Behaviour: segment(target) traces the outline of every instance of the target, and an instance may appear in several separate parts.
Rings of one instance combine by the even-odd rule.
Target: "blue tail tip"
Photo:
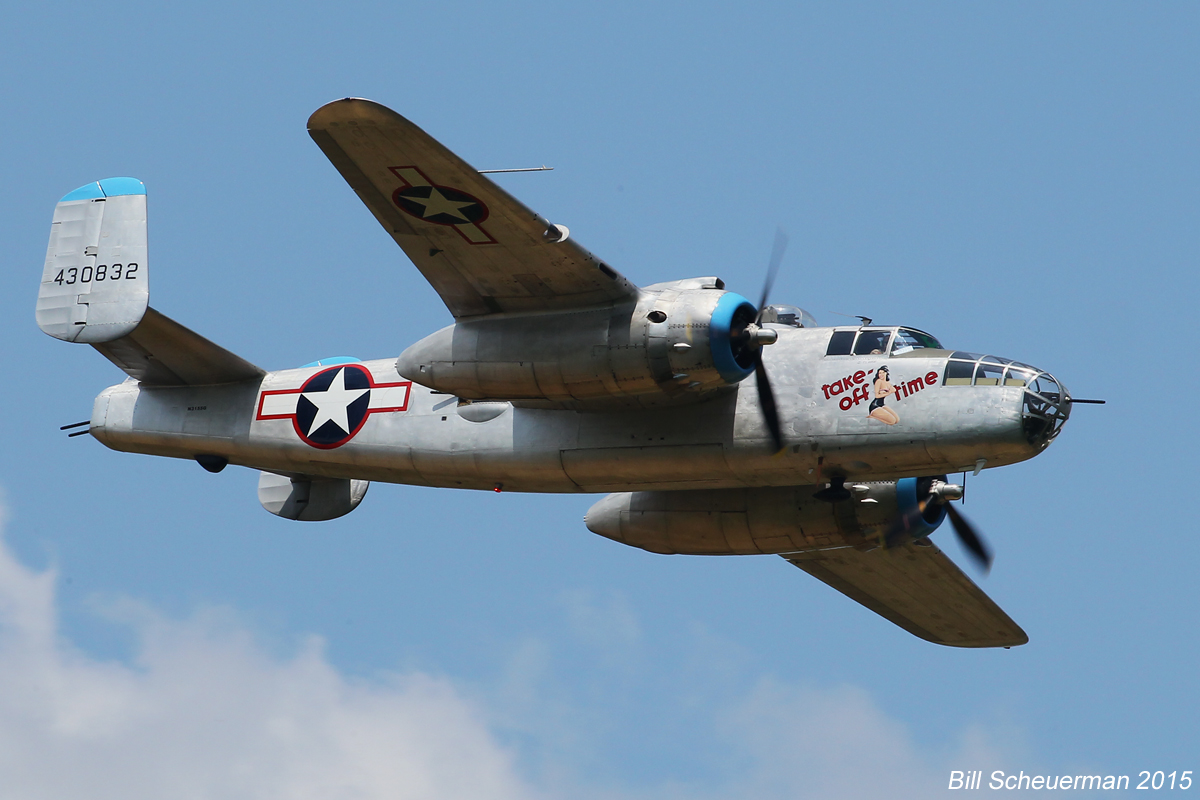
[[[139,179],[128,177],[114,177],[87,184],[76,189],[61,198],[60,202],[95,199],[128,195],[145,195],[146,191],[143,183]]]

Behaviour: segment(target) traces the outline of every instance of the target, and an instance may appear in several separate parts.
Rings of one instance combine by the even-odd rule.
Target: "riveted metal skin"
[[[735,363],[730,330],[736,308],[754,309],[742,296],[718,289],[719,281],[710,277],[649,286],[640,292],[636,301],[562,313],[504,314],[456,322],[409,347],[395,363],[399,375],[429,388],[470,400],[497,399],[531,401],[545,407],[595,410],[685,404],[745,379],[753,367]]]
[[[258,486],[258,497],[263,508],[274,515],[287,519],[299,521],[326,521],[343,516],[356,508],[361,502],[369,487],[368,481],[344,479],[316,479],[300,476],[286,476],[262,471]]]
[[[772,378],[787,446],[781,454],[771,454],[753,382],[742,382],[686,404],[630,411],[514,407],[483,422],[457,413],[458,397],[411,383],[402,410],[372,410],[352,437],[332,449],[317,449],[300,438],[294,418],[263,413],[270,401],[297,393],[308,379],[329,366],[268,373],[264,379],[209,386],[145,386],[131,381],[107,389],[97,398],[90,433],[112,449],[191,459],[198,453],[220,455],[237,464],[275,472],[409,484],[491,490],[500,482],[508,492],[608,492],[689,489],[723,489],[814,484],[838,475],[854,480],[882,480],[974,470],[981,460],[991,467],[1019,462],[1042,452],[1045,442],[1030,443],[1023,426],[1024,388],[1000,386],[942,386],[947,351],[918,350],[899,356],[823,356],[833,329],[778,326],[779,341],[763,351]],[[882,364],[890,368],[892,384],[924,387],[888,401],[900,419],[890,426],[868,416],[868,402],[846,403],[850,391],[834,394],[830,387],[840,380],[856,388],[855,375],[874,371]],[[406,383],[390,359],[362,362],[375,384],[397,393]]]
[[[37,323],[49,336],[93,346],[130,377],[96,397],[88,433],[115,450],[194,460],[214,473],[231,464],[260,469],[259,498],[265,509],[286,519],[319,521],[347,514],[361,502],[369,481],[499,491],[612,494],[589,511],[588,526],[604,536],[655,552],[718,554],[775,553],[864,606],[928,641],[963,647],[1010,647],[1028,641],[1025,634],[928,539],[958,492],[933,477],[1006,465],[1034,457],[1052,443],[1071,413],[1071,395],[1049,374],[1008,359],[947,350],[929,333],[897,327],[822,328],[797,306],[773,305],[760,310],[712,276],[639,287],[581,246],[568,230],[529,209],[410,121],[371,100],[347,98],[324,105],[309,118],[309,133],[352,189],[442,298],[456,323],[414,344],[393,360],[324,359],[297,369],[267,372],[148,306],[145,187],[134,178],[105,179],[68,193],[56,208],[37,304]]]
[[[592,506],[585,516],[585,524],[593,532],[622,543],[660,554],[721,555],[779,554],[844,546],[871,549],[880,545],[879,537],[894,520],[916,507],[916,499],[897,481],[873,481],[857,484],[851,498],[833,504],[813,497],[824,485],[694,491],[612,493]],[[920,532],[923,537],[933,532],[941,522],[944,512]]]

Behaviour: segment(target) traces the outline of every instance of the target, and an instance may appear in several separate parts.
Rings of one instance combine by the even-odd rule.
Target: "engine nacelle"
[[[408,348],[397,360],[397,370],[405,377],[430,388],[467,399],[545,400],[566,405],[606,398],[638,398],[644,405],[691,397],[742,381],[753,371],[753,354],[744,332],[757,315],[754,306],[742,296],[723,290],[724,283],[715,278],[698,278],[642,288],[637,302],[571,312],[491,316],[475,320],[464,320],[439,331]]]
[[[910,513],[918,520],[906,534],[914,540],[930,535],[946,516],[945,506],[931,502],[917,517],[919,500],[928,497],[934,478],[908,478],[897,481],[846,483],[849,497],[833,502],[813,497],[825,485],[745,489],[618,493],[608,495],[586,512],[585,523],[590,530],[613,540],[656,553],[704,555],[771,554],[840,547],[871,547],[899,518]]]
[[[303,521],[325,521],[343,516],[356,508],[361,502],[369,486],[369,481],[353,479],[319,478],[300,477],[292,478],[264,471],[259,475],[258,496],[261,504],[268,512],[287,519]]]

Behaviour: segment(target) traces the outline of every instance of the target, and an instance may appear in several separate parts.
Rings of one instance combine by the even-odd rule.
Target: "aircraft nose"
[[[1039,449],[1045,448],[1058,434],[1069,417],[1072,405],[1070,394],[1063,385],[1048,373],[1034,368],[1029,368],[1029,373],[1025,378],[1025,390],[1022,401],[1022,430],[1029,444]]]

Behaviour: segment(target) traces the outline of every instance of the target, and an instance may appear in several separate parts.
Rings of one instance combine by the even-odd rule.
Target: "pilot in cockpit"
[[[854,348],[854,355],[880,355],[886,353],[888,344],[892,334],[891,329],[885,330],[865,330],[860,333]]]

